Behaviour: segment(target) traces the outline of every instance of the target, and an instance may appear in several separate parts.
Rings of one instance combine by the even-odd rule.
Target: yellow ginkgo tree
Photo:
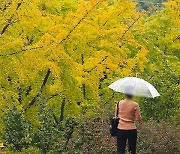
[[[61,114],[65,109],[65,114],[73,116],[79,114],[83,111],[88,112],[98,108],[100,102],[106,102],[113,95],[112,91],[107,88],[107,85],[119,77],[134,75],[138,72],[143,72],[144,66],[148,61],[146,57],[148,53],[146,47],[139,43],[133,32],[142,32],[141,24],[140,20],[143,14],[136,11],[136,3],[126,0],[100,0],[78,1],[54,1],[46,0],[42,1],[38,0],[4,0],[1,4],[0,15],[1,24],[0,27],[0,64],[1,68],[0,75],[0,106],[3,108],[15,104],[29,115],[36,110],[37,101],[40,96],[45,96],[49,104],[54,110],[55,116],[59,111],[61,105]],[[61,115],[61,120],[64,118]]]

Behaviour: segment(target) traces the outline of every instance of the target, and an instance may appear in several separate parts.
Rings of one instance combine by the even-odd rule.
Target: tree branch
[[[43,88],[46,84],[48,79],[51,72],[51,71],[52,70],[48,69],[45,77],[41,86],[40,91],[41,93]]]
[[[6,24],[3,28],[1,32],[0,33],[2,36],[4,34],[8,27],[12,24],[12,20],[15,14],[14,12],[12,15],[8,20]],[[18,3],[16,8],[15,11],[17,11],[22,4],[22,2],[21,2],[19,3]]]
[[[115,92],[113,92],[113,94],[109,100],[104,103],[104,105],[105,105],[114,98],[115,94]]]
[[[122,36],[119,40],[120,41],[122,41],[124,37],[127,33],[133,26],[138,20],[146,14],[152,11],[152,10],[157,10],[157,8],[156,7],[152,8],[148,8],[150,9],[142,13],[142,15],[141,15],[135,20],[134,21],[124,32]],[[154,9],[154,8],[155,8],[156,9]]]
[[[63,121],[64,117],[65,103],[65,98],[63,98],[61,106],[60,115],[60,119],[59,120],[60,122]]]
[[[70,128],[68,136],[67,135],[67,140],[65,144],[64,150],[66,150],[67,149],[70,138],[71,138],[74,131],[74,127],[73,124]]]
[[[45,86],[47,82],[51,72],[49,68],[46,73],[46,75],[40,88],[39,92],[34,96],[32,100],[25,109],[25,111],[33,105],[34,105],[34,104],[42,92],[43,87]]]
[[[41,47],[35,47],[28,49],[22,49],[21,51],[17,51],[9,54],[0,54],[0,57],[9,56],[13,55],[24,52],[28,50],[31,50],[43,48],[43,46],[39,46]]]
[[[98,61],[98,64],[91,69],[89,70],[84,70],[84,72],[88,72],[89,73],[95,69],[96,67],[97,69],[97,65],[100,64],[105,61],[108,57],[109,56],[105,56],[99,63]]]
[[[60,94],[53,94],[55,95],[51,95],[48,100],[53,98],[59,95]]]
[[[101,0],[99,1],[88,11],[86,13],[78,22],[69,32],[66,36],[66,37],[61,40],[60,43],[64,42],[71,34],[78,26],[88,15],[97,5],[103,1],[104,0]]]
[[[176,40],[180,40],[180,35],[176,37],[173,41],[174,43]]]
[[[122,41],[127,32],[133,27],[133,25],[145,14],[143,14],[140,16],[135,20],[134,21],[124,32],[120,39],[118,40],[121,41]]]
[[[52,116],[53,115],[54,120],[58,126],[59,122],[55,114],[53,112]]]

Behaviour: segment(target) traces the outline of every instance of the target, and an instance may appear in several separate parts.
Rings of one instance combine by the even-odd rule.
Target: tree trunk
[[[59,120],[60,122],[63,121],[64,117],[65,103],[65,99],[64,97],[61,105],[60,114],[60,119]]]

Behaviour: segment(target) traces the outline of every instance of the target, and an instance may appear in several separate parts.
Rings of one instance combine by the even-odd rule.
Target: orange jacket
[[[119,102],[119,107],[118,105],[119,109],[118,116],[120,118],[119,120],[118,129],[128,130],[132,129],[136,129],[135,122],[134,124],[135,120],[137,121],[141,121],[141,117],[140,110],[138,103],[135,102],[131,100],[127,99],[126,99],[124,100],[123,100]],[[116,110],[117,112],[117,109]]]

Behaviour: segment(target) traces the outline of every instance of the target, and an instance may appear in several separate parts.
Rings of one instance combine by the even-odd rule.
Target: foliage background
[[[179,34],[180,36],[179,4],[179,0],[170,0],[164,3],[158,0],[150,1],[112,0],[74,0],[70,1],[66,0],[2,0],[0,7],[0,64],[1,68],[0,75],[0,116],[2,117],[0,121],[0,137],[6,148],[5,151],[40,153],[115,153],[116,149],[115,140],[109,136],[108,129],[109,118],[113,116],[115,103],[119,100],[123,98],[122,94],[116,93],[106,87],[117,79],[127,76],[134,76],[138,72],[138,76],[150,82],[157,88],[162,96],[154,99],[136,98],[140,105],[144,123],[140,130],[138,153],[179,153],[179,146],[176,136],[178,136],[180,112],[179,81],[180,68],[179,61]],[[170,129],[172,125],[176,130]],[[153,135],[147,135],[150,131]]]

